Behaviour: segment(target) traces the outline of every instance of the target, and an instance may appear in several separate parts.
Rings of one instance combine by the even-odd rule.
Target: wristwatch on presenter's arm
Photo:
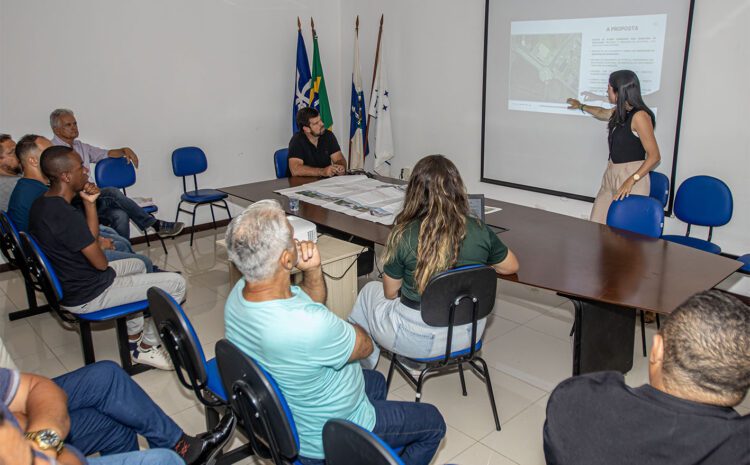
[[[34,442],[40,450],[44,451],[52,449],[58,453],[63,449],[64,443],[62,439],[58,433],[51,429],[45,429],[37,431],[25,433],[25,438]]]
[[[641,176],[637,173],[635,173],[632,177],[635,182],[638,182],[641,178]]]

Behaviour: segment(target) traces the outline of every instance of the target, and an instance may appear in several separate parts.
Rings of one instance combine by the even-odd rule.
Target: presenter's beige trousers
[[[601,186],[593,205],[590,216],[590,220],[602,224],[606,224],[607,213],[615,195],[623,182],[634,175],[643,163],[643,161],[636,161],[625,163],[615,164],[610,160],[603,177]],[[648,175],[641,178],[633,187],[630,193],[632,195],[641,195],[648,196],[650,192],[650,180]]]

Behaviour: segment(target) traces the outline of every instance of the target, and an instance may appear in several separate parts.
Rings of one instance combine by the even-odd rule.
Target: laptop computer
[[[469,208],[472,215],[479,219],[486,224],[485,217],[486,210],[485,205],[485,198],[483,194],[469,194],[468,197]],[[498,226],[488,225],[491,230],[497,234],[507,231],[509,229]]]

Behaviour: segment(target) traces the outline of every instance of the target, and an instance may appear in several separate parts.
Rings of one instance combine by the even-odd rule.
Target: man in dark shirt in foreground
[[[544,428],[544,448],[547,464],[586,464],[661,464],[750,465],[750,416],[740,416],[733,408],[743,400],[750,386],[750,308],[729,294],[716,290],[698,293],[675,310],[654,339],[649,361],[649,385],[634,388],[626,387],[622,373],[604,372],[575,377],[562,382],[553,392],[547,405],[547,418]]]
[[[328,177],[345,174],[347,165],[335,136],[332,132],[328,131],[322,121],[318,111],[312,108],[301,108],[296,116],[299,132],[295,133],[289,142],[288,157],[289,176],[321,176]]]

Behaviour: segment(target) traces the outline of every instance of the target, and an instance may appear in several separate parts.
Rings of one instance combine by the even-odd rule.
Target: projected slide
[[[582,113],[567,110],[566,98],[572,97],[601,106],[607,106],[607,84],[609,74],[615,69],[631,69],[640,77],[643,96],[659,91],[667,20],[667,14],[650,15],[534,21],[512,21],[510,29],[510,52],[508,102],[508,110],[578,115]]]

